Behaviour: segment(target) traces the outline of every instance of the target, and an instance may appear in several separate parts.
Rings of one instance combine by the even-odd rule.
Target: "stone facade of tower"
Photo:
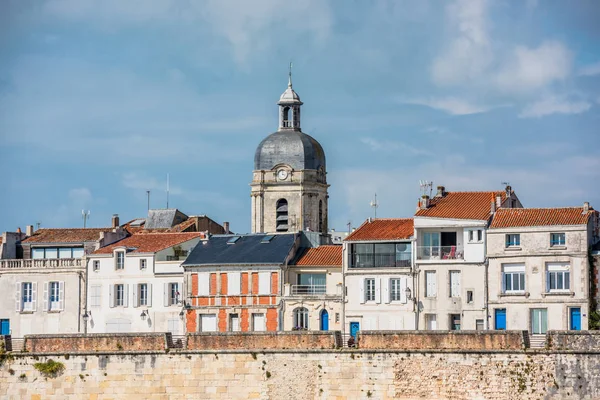
[[[326,165],[325,154],[322,147],[315,139],[301,131],[300,118],[300,109],[303,103],[293,89],[290,76],[288,87],[279,99],[279,129],[261,142],[256,150],[253,177],[251,184],[252,232],[274,233],[279,232],[292,232],[304,230],[327,233],[328,225],[328,186],[326,176]]]

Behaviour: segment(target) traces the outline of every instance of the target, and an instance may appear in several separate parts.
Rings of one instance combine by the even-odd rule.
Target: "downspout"
[[[484,274],[485,272],[484,281],[484,298],[485,320],[485,330],[489,330],[489,321],[490,317],[489,312],[489,297],[488,293],[489,289],[488,283],[489,269],[489,259],[487,255],[487,230],[484,230],[485,234],[484,247]]]
[[[342,311],[342,320],[341,318],[342,324],[342,347],[344,346],[343,342],[345,335],[345,329],[346,325],[345,316],[345,311],[347,291],[346,286],[345,280],[346,276],[348,261],[348,248],[349,244],[345,241],[343,244],[343,250],[342,273]]]
[[[84,315],[88,315],[87,313],[88,309],[87,298],[87,291],[88,273],[88,269],[89,259],[86,255],[85,260],[85,286],[86,286],[84,302]],[[82,331],[81,330],[80,328],[81,320],[81,307],[79,307],[78,315],[79,313],[78,322],[78,332]],[[84,330],[84,334],[87,335],[87,320],[85,321]],[[81,299],[81,281],[80,279],[79,287],[79,293]],[[81,272],[80,274],[80,278],[81,278]]]
[[[416,243],[417,243],[415,235],[415,239],[412,244],[414,248],[412,252],[412,266],[413,274],[412,272],[413,280],[413,287],[414,293],[415,302],[414,300],[415,314],[415,330],[419,331],[419,322],[420,310],[419,306],[420,290],[419,280],[420,276],[420,272],[416,266],[416,254],[417,248]]]

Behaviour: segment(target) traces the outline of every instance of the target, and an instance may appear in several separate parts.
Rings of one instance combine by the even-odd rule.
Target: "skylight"
[[[264,236],[261,240],[261,243],[269,243],[274,237],[274,235],[266,235],[268,236]]]
[[[230,238],[227,242],[227,244],[235,244],[240,238],[240,236],[234,236]]]

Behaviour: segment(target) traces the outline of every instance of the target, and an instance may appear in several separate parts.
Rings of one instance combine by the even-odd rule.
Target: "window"
[[[474,240],[474,231],[470,230],[469,232],[468,230],[468,240],[469,242],[473,242]]]
[[[293,329],[296,330],[308,330],[309,326],[308,311],[306,308],[302,307],[300,308],[296,308],[293,313],[294,323]]]
[[[113,287],[115,287],[114,292],[115,290],[115,301],[114,305],[118,307],[119,306],[124,306],[125,304],[125,292],[124,285],[122,284],[117,284]]]
[[[326,292],[326,273],[312,274],[308,273],[306,274],[298,274],[297,279],[298,285],[293,287],[293,294],[306,294],[310,295],[325,294]]]
[[[472,290],[468,290],[467,293],[467,303],[473,303],[474,299],[473,301],[473,292]]]
[[[435,314],[425,314],[426,330],[437,330],[437,319]]]
[[[143,283],[138,285],[138,305],[141,306],[148,306],[148,285],[145,283]]]
[[[516,247],[520,246],[520,234],[507,234],[506,237],[506,247]]]
[[[459,271],[449,271],[450,296],[451,297],[462,297],[460,296],[461,288],[461,272]]]
[[[319,232],[323,232],[323,205],[322,200],[319,200],[319,223],[318,230]]]
[[[90,307],[100,307],[101,305],[101,285],[94,285],[90,286]]]
[[[264,313],[253,313],[252,316],[251,320],[252,324],[252,330],[255,331],[265,331],[265,317]]]
[[[230,314],[229,317],[229,330],[233,332],[237,332],[240,331],[240,326],[239,315],[237,314]]]
[[[32,248],[32,259],[54,259],[58,258],[62,259],[77,258],[81,258],[84,254],[83,248],[79,247],[64,247],[60,248]]]
[[[289,228],[288,221],[288,202],[284,199],[279,199],[276,204],[276,232],[287,232]]]
[[[365,300],[366,302],[371,301],[375,301],[375,279],[371,278],[367,278],[364,282],[365,282],[364,287],[365,285]]]
[[[216,332],[217,330],[216,314],[200,314],[200,319],[199,317],[200,323],[199,330],[202,332]]]
[[[240,238],[240,236],[234,236],[229,239],[228,238],[227,244],[235,244]]]
[[[476,325],[476,330],[484,330],[484,320],[482,319],[476,319],[475,323]]]
[[[397,278],[392,278],[389,280],[390,284],[390,301],[401,301],[401,279]]]
[[[123,252],[116,252],[115,268],[118,270],[120,269],[124,269],[124,259],[125,253]]]
[[[450,330],[460,330],[461,328],[461,315],[459,314],[450,314]]]
[[[165,306],[170,306],[177,305],[180,299],[179,284],[179,283],[174,282],[172,283],[165,283]]]
[[[48,286],[49,290],[49,309],[52,310],[59,310],[60,308],[60,286],[59,282],[50,282]]]
[[[483,242],[483,230],[477,230],[477,241],[481,242],[482,240]]]
[[[98,270],[99,272],[100,266],[100,261],[98,260],[94,260],[93,263],[93,271],[97,272]]]
[[[436,297],[437,295],[436,273],[435,271],[425,271],[425,297]]]
[[[35,311],[35,287],[36,285],[31,282],[25,282],[18,285],[21,293],[19,311]]]
[[[565,246],[566,243],[565,238],[565,233],[553,233],[551,234],[551,238],[550,245],[553,246]]]
[[[266,295],[271,294],[271,273],[269,272],[260,272],[258,273],[259,283],[259,293],[257,294]]]
[[[207,272],[201,272],[199,273],[198,274],[198,291],[197,295],[202,296],[208,296],[210,293],[210,274]]]
[[[241,275],[240,272],[231,272],[227,274],[227,287],[228,285],[227,291],[228,295],[239,295],[241,291],[241,283],[240,279]]]
[[[350,246],[350,268],[366,268],[377,267],[381,268],[404,267],[410,267],[412,258],[411,243],[380,243],[376,244],[355,244]]]
[[[140,259],[140,263],[139,264],[140,270],[142,270],[146,269],[147,261],[146,259]]]
[[[570,276],[569,265],[551,263],[553,264],[547,264],[547,292],[556,291],[566,291],[570,290]]]
[[[503,266],[503,277],[502,275],[504,293],[519,292],[525,292],[525,264],[507,264]]]

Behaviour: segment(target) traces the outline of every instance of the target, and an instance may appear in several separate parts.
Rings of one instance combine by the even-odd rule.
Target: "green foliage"
[[[600,313],[598,310],[598,306],[595,295],[598,289],[594,278],[597,276],[600,265],[595,266],[594,262],[594,258],[591,252],[591,247],[588,253],[588,262],[590,270],[590,299],[588,323],[588,328],[591,330],[600,330]]]
[[[38,370],[40,373],[46,377],[51,377],[51,378],[55,377],[59,375],[64,371],[65,367],[61,362],[57,362],[51,359],[50,359],[44,363],[35,363],[34,368]]]
[[[27,377],[25,373],[23,373],[19,376],[19,380],[21,381],[25,381]]]
[[[123,346],[119,343],[117,343],[116,347],[118,348],[116,349],[120,351],[123,350]]]
[[[271,373],[268,371],[266,371],[266,377],[268,380],[271,376]]]

